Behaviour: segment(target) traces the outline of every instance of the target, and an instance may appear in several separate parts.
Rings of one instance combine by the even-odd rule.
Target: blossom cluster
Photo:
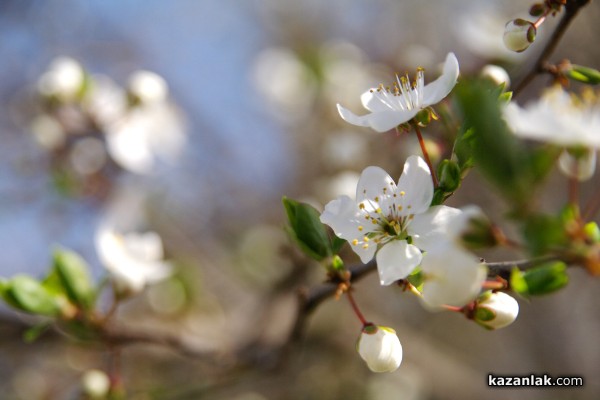
[[[37,82],[37,93],[40,112],[32,118],[30,129],[39,144],[57,157],[66,153],[68,160],[60,165],[64,168],[72,170],[79,176],[89,176],[97,173],[107,166],[109,160],[128,171],[136,173],[148,173],[155,167],[158,160],[173,160],[180,152],[185,141],[185,126],[181,113],[169,97],[168,85],[160,75],[146,70],[139,70],[131,73],[125,89],[106,76],[91,74],[77,60],[67,57],[59,57],[53,61]]]
[[[498,311],[503,316],[503,303],[498,310],[489,311],[500,303],[488,299],[475,302],[487,277],[487,270],[484,264],[463,245],[462,235],[467,231],[472,220],[485,218],[477,207],[471,206],[462,210],[440,204],[433,205],[436,181],[432,176],[431,165],[421,157],[413,155],[406,160],[401,176],[396,183],[381,167],[369,166],[363,170],[358,181],[355,197],[343,195],[327,204],[320,216],[321,222],[330,226],[338,237],[346,240],[362,262],[366,263],[375,258],[381,285],[402,284],[408,283],[411,275],[420,274],[424,280],[418,289],[412,287],[427,307],[435,310],[450,307],[460,309],[470,303],[479,308],[478,315],[485,314],[486,320],[477,322],[491,329],[507,325],[510,318],[495,317]],[[369,127],[378,132],[384,132],[402,125],[418,126],[422,120],[419,114],[424,112],[431,116],[436,115],[431,107],[446,97],[456,84],[459,74],[458,62],[454,53],[449,53],[444,64],[442,76],[425,86],[423,69],[419,67],[414,83],[406,76],[398,77],[392,86],[379,85],[366,91],[361,97],[362,104],[370,113],[360,117],[338,104],[338,111],[343,120],[356,126]],[[356,348],[373,372],[395,371],[399,366],[402,358],[402,347],[393,329],[366,323]]]

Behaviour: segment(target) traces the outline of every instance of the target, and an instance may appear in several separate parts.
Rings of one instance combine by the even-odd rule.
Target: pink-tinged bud
[[[488,329],[492,330],[505,327],[513,323],[518,316],[519,308],[518,302],[514,298],[503,292],[485,292],[477,299],[474,311],[474,320],[481,325]]]
[[[503,38],[505,46],[510,50],[517,52],[521,52],[527,49],[535,39],[537,30],[534,24],[529,21],[519,18],[508,22],[505,26]]]
[[[396,333],[392,328],[372,325],[368,325],[364,327],[357,344],[357,351],[373,372],[393,372],[400,366],[403,354],[402,347]]]

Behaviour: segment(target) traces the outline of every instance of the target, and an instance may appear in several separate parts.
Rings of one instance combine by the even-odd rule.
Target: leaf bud
[[[536,3],[531,6],[529,10],[529,14],[534,17],[538,17],[545,13],[546,12],[546,8],[545,4],[540,3]]]

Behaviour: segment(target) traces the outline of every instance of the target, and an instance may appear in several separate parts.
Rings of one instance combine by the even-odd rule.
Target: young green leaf
[[[511,287],[517,292],[526,296],[530,295],[534,296],[548,294],[560,289],[568,283],[569,279],[566,271],[567,267],[565,263],[560,261],[546,263],[538,267],[525,271],[519,271],[516,269],[512,271],[510,279]]]
[[[294,200],[284,197],[282,201],[286,210],[290,227],[290,233],[303,251],[309,256],[319,261],[329,256],[333,255],[332,246],[326,229],[319,219],[320,214],[315,208],[305,203],[298,202]]]
[[[61,312],[61,308],[58,299],[50,294],[38,281],[31,277],[26,275],[17,275],[10,280],[3,293],[4,297],[8,304],[20,310],[34,314],[50,316],[58,316]]]
[[[84,309],[89,309],[92,307],[95,295],[95,291],[92,285],[89,273],[89,268],[86,262],[76,253],[72,251],[64,249],[56,249],[53,256],[54,267],[67,296],[73,303],[80,306]]]

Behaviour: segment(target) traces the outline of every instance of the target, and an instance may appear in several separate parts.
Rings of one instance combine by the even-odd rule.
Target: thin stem
[[[569,177],[568,182],[569,203],[574,207],[577,208],[579,203],[579,182],[577,178],[573,177]]]
[[[354,299],[354,298],[352,294],[350,288],[346,291],[346,293],[347,297],[351,305],[354,312],[358,318],[361,322],[363,326],[370,325],[370,324],[365,318]]]
[[[423,138],[417,123],[412,123],[413,127],[416,134],[425,160],[430,170],[433,184],[435,189],[438,187],[438,181],[434,170]]]
[[[586,206],[585,206],[583,214],[583,220],[588,221],[592,219],[596,214],[600,208],[600,188],[599,186],[597,190],[596,190]]]

